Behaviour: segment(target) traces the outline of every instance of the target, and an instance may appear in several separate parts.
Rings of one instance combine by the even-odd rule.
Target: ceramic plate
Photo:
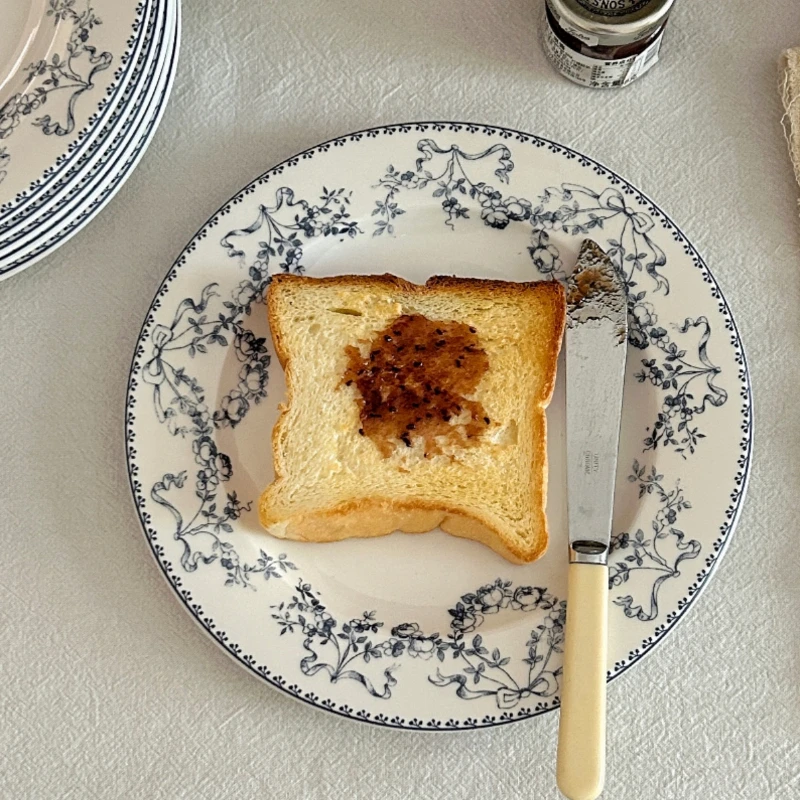
[[[164,4],[152,3],[144,16],[137,42],[125,67],[125,78],[121,82],[111,104],[106,108],[89,135],[66,156],[59,160],[56,167],[48,173],[47,180],[41,182],[18,203],[13,212],[0,215],[0,236],[5,246],[18,232],[63,199],[77,179],[90,171],[92,164],[102,158],[111,148],[114,133],[126,120],[127,114],[136,104],[141,102],[140,97],[147,85],[148,76],[159,54],[166,31],[166,8]]]
[[[0,233],[4,239],[0,254],[0,280],[32,264],[59,246],[86,224],[107,203],[128,177],[143,154],[162,116],[174,77],[180,33],[179,4],[167,3],[159,9],[154,44],[148,57],[140,61],[141,73],[136,91],[129,102],[116,114],[114,122],[103,134],[100,145],[86,157],[78,159],[75,167],[68,171],[65,185],[32,214],[33,219],[24,225]]]
[[[132,59],[138,45],[145,15],[151,4],[128,0],[10,0],[12,23],[0,39],[0,70],[0,202],[0,211],[4,217],[17,211],[34,194],[43,189],[75,151],[89,141],[103,123],[105,113],[113,107],[117,92],[127,79]]]
[[[272,478],[270,435],[285,379],[273,353],[263,300],[272,274],[284,271],[321,275],[388,271],[418,282],[437,274],[528,280],[565,280],[584,237],[596,238],[625,272],[629,285],[630,337],[609,582],[610,617],[609,678],[613,678],[646,655],[680,620],[706,583],[731,536],[743,499],[751,453],[751,399],[744,354],[730,311],[705,263],[670,218],[637,189],[600,164],[561,145],[516,131],[472,124],[426,123],[379,128],[341,137],[291,158],[248,185],[205,224],[169,271],[146,317],[131,368],[126,425],[128,464],[136,507],[155,559],[187,611],[229,654],[261,680],[312,705],[350,718],[402,729],[461,729],[498,725],[545,713],[558,705],[564,630],[567,556],[564,478],[564,397],[561,379],[548,412],[550,475],[548,506],[551,540],[547,555],[533,565],[513,566],[483,546],[440,533],[319,544],[278,541],[260,531],[256,513],[257,496]]]

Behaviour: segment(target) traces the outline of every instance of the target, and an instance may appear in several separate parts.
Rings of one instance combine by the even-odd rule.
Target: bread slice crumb
[[[514,563],[527,563],[545,554],[548,538],[545,512],[547,477],[545,410],[553,391],[565,317],[565,290],[556,282],[519,283],[434,276],[422,287],[391,275],[316,278],[277,274],[268,290],[267,307],[273,343],[286,374],[287,396],[272,434],[275,479],[259,499],[259,517],[266,531],[280,538],[319,542],[387,535],[396,530],[417,534],[439,527],[451,534],[481,542]],[[425,438],[424,400],[437,401],[423,380],[403,391],[419,390],[420,418],[413,417],[409,431],[382,441],[380,432],[392,426],[364,425],[365,404],[359,387],[342,379],[356,355],[366,360],[362,368],[369,370],[370,342],[397,318],[462,323],[474,334],[466,353],[486,352],[480,363],[488,366],[462,402],[446,413],[448,425],[434,428],[438,436]],[[398,342],[386,341],[395,361],[378,354],[375,360],[387,376],[381,390],[390,390],[392,373],[412,376],[425,365],[397,353]],[[451,373],[436,373],[444,385],[459,386],[470,360],[459,358]],[[390,413],[375,401],[368,411],[381,415]],[[369,381],[361,377],[360,388],[368,392]]]

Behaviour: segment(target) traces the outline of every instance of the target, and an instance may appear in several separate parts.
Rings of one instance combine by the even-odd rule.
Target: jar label
[[[605,16],[619,16],[629,14],[639,10],[650,4],[651,0],[576,0],[580,5],[593,13]]]
[[[605,60],[588,57],[565,45],[548,25],[545,30],[544,43],[546,52],[551,61],[559,72],[578,84],[595,88],[608,88],[625,86],[645,73],[657,62],[661,43],[660,36],[638,55],[614,60]]]
[[[599,42],[599,37],[595,35],[579,29],[571,25],[565,20],[562,18],[558,18],[558,23],[563,30],[583,42],[589,46],[596,46]]]

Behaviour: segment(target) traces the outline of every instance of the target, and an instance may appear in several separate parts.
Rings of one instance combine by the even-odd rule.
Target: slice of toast
[[[552,395],[565,318],[565,290],[556,282],[520,283],[434,276],[422,287],[391,275],[315,278],[277,274],[268,289],[267,308],[274,346],[286,374],[287,398],[273,432],[275,480],[260,496],[259,519],[268,532],[280,538],[319,542],[386,535],[396,530],[417,534],[439,526],[450,534],[482,542],[515,564],[533,561],[545,553],[548,537],[545,513],[547,473],[545,409]]]

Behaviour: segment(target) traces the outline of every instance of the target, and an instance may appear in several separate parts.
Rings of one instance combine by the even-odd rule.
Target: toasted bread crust
[[[566,294],[563,286],[556,281],[518,282],[448,276],[433,276],[423,285],[413,283],[392,274],[374,275],[352,275],[312,277],[280,273],[273,276],[267,295],[267,309],[273,341],[279,361],[284,369],[289,357],[280,328],[277,309],[279,288],[288,283],[319,283],[341,287],[360,288],[367,290],[383,289],[387,291],[398,291],[413,294],[424,294],[431,289],[447,289],[456,293],[487,290],[511,296],[527,293],[534,286],[537,292],[549,294],[556,309],[556,330],[563,330],[566,312]],[[551,345],[547,360],[551,367],[547,384],[549,388],[545,402],[549,402],[555,385],[556,365],[562,339],[558,337]]]
[[[354,499],[322,511],[293,516],[284,526],[283,521],[271,517],[267,509],[260,507],[260,519],[263,526],[274,536],[286,539],[324,543],[339,541],[351,538],[373,538],[387,535],[396,531],[412,534],[429,532],[437,527],[452,535],[482,543],[514,564],[530,563],[543,555],[547,546],[547,537],[540,538],[535,549],[519,547],[504,537],[486,520],[475,514],[465,514],[464,510],[422,501],[408,502],[379,497]]]
[[[278,359],[285,371],[287,399],[279,408],[279,416],[272,433],[275,478],[273,484],[265,489],[259,503],[259,517],[264,528],[277,537],[303,541],[328,542],[346,539],[383,536],[398,530],[408,533],[420,533],[439,527],[453,535],[482,543],[513,563],[528,563],[542,556],[549,542],[545,511],[548,475],[545,409],[553,394],[566,310],[565,291],[557,281],[524,283],[439,276],[431,277],[424,285],[415,284],[393,275],[350,275],[315,278],[285,274],[272,276],[266,304],[273,342]],[[514,541],[480,512],[422,500],[397,500],[387,497],[358,497],[328,508],[293,514],[288,519],[276,515],[271,507],[271,489],[287,477],[280,442],[289,409],[293,401],[295,376],[279,309],[279,295],[282,288],[293,283],[322,283],[339,287],[423,295],[432,289],[450,291],[459,294],[490,291],[495,295],[518,296],[534,289],[552,303],[555,321],[553,335],[548,339],[542,390],[537,402],[532,425],[533,451],[542,468],[537,481],[535,476],[531,487],[533,507],[541,514],[543,533],[532,547],[528,542]]]

